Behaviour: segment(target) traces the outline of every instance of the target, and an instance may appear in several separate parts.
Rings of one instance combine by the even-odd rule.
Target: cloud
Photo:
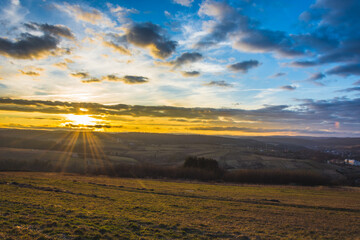
[[[247,24],[247,18],[237,13],[234,9],[224,2],[208,1],[203,1],[198,12],[199,16],[204,17],[212,17],[216,20],[207,30],[208,34],[203,37],[195,44],[195,48],[205,48],[213,46],[227,39],[231,33],[240,28],[245,28]]]
[[[105,41],[103,41],[104,46],[114,49],[115,51],[121,53],[119,54],[127,55],[131,55],[131,54],[130,50],[129,50],[124,47],[113,42]]]
[[[113,4],[107,3],[108,8],[109,8],[111,13],[112,13],[117,17],[120,22],[126,22],[127,20],[127,16],[130,14],[137,14],[140,12],[136,9],[132,8],[130,9],[116,5],[116,6],[111,5]]]
[[[353,85],[360,85],[360,80],[359,80],[355,82],[354,81]]]
[[[299,56],[303,55],[303,51],[294,47],[294,41],[287,33],[280,31],[274,31],[263,29],[250,29],[236,35],[237,39],[234,44],[234,48],[246,52],[262,53],[267,52],[273,52],[277,53],[282,56],[289,57]]]
[[[83,79],[88,78],[90,77],[89,73],[85,72],[78,72],[74,73],[70,73],[70,74],[72,77],[81,78]]]
[[[358,23],[360,20],[360,16],[358,13],[360,10],[360,2],[356,0],[336,1],[338,0],[317,0],[309,9],[301,14],[300,18],[307,27],[305,30],[309,32],[308,36],[316,36],[318,41],[312,41],[305,43],[301,42],[305,39],[301,39],[300,43],[303,43],[310,50],[316,50],[311,52],[313,52],[314,60],[309,61],[309,65],[302,65],[302,67],[333,63],[339,63],[344,65],[337,66],[328,72],[330,74],[336,74],[342,76],[359,75],[359,72],[354,65],[360,61],[360,50],[359,45],[360,33],[360,27]]]
[[[194,0],[173,0],[173,2],[179,4],[183,6],[190,7],[192,3]]]
[[[212,127],[194,127],[190,128],[190,130],[209,131],[235,131],[253,133],[277,133],[275,132],[288,133],[286,132],[292,133],[321,134],[327,134],[328,132],[329,131],[311,130],[305,129],[285,128],[281,129],[277,128],[271,128],[267,129],[263,128],[259,128],[239,127],[218,127],[214,126]]]
[[[175,68],[177,68],[183,65],[189,64],[195,62],[202,60],[203,58],[202,54],[201,54],[197,52],[187,52],[182,54],[173,61],[171,61],[164,64],[167,64],[174,67]]]
[[[281,86],[280,89],[285,90],[292,91],[296,89],[297,87],[296,86],[286,85],[285,86]]]
[[[35,36],[27,33],[23,33],[20,39],[13,41],[6,38],[0,38],[0,54],[9,57],[20,59],[38,59],[45,58],[52,55],[56,55],[56,51],[59,40],[51,35]]]
[[[339,75],[345,77],[352,75],[360,75],[360,64],[356,63],[355,64],[351,64],[345,65],[337,66],[327,71],[326,73],[329,74],[334,75],[332,74]]]
[[[19,70],[20,73],[24,75],[36,77],[34,76],[40,76],[41,74],[37,72],[33,71],[27,71]]]
[[[115,82],[119,81],[123,82],[127,84],[140,84],[147,83],[149,79],[146,77],[140,76],[136,76],[126,75],[122,77],[116,77],[118,76],[111,74],[113,75],[109,75],[102,77],[102,80],[111,81],[115,81]]]
[[[290,66],[297,67],[312,67],[317,65],[317,63],[313,61],[294,61],[290,63]]]
[[[353,87],[351,88],[347,88],[342,90],[336,91],[339,92],[349,92],[360,91],[360,87]]]
[[[64,62],[55,63],[52,65],[61,69],[68,69],[68,64],[73,63],[74,63],[74,61],[70,59],[66,58],[65,57]]]
[[[60,63],[55,63],[52,65],[61,69],[67,69],[68,67],[67,63],[65,62],[58,62]]]
[[[281,77],[286,75],[286,73],[280,72],[275,74],[271,76],[269,77],[271,78],[276,78]]]
[[[101,82],[101,80],[97,78],[91,78],[89,79],[80,81],[83,83],[96,83]]]
[[[93,8],[77,5],[73,5],[66,3],[62,4],[64,5],[54,4],[54,5],[57,9],[65,12],[71,16],[75,17],[78,21],[82,21],[90,23],[94,25],[104,25],[110,27],[114,25],[111,21],[98,10]]]
[[[274,31],[266,29],[260,29],[258,23],[241,13],[241,11],[232,7],[225,2],[219,2],[210,0],[206,0],[201,5],[198,13],[200,16],[213,17],[215,20],[207,29],[208,34],[201,38],[194,46],[198,48],[210,47],[229,39],[232,43],[234,48],[246,52],[273,52],[283,56],[296,56],[303,55],[303,50],[300,48],[296,48],[295,41],[289,34],[281,31]]]
[[[104,81],[121,82],[128,84],[140,84],[147,83],[149,79],[147,77],[126,75],[122,77],[119,77],[114,74],[110,74],[105,76],[103,76],[100,78],[95,77],[91,77],[89,73],[85,72],[77,72],[75,73],[71,73],[70,75],[74,77],[80,78],[82,79],[82,83],[96,83]]]
[[[63,25],[57,25],[41,24],[33,22],[29,22],[31,23],[26,23],[24,24],[28,29],[33,30],[40,31],[46,34],[55,35],[53,36],[58,36],[70,39],[74,39],[75,38],[74,35],[69,28]]]
[[[32,23],[24,23],[25,27],[32,31],[36,31],[37,34],[26,33],[22,33],[19,38],[14,41],[7,38],[0,38],[0,54],[9,57],[20,59],[40,59],[65,53],[69,53],[69,49],[62,49],[58,48],[60,41],[60,37],[62,37],[70,39],[74,39],[74,36],[70,29],[65,26],[61,25],[37,24],[39,23],[30,22]]]
[[[219,81],[212,81],[205,84],[203,85],[205,86],[209,86],[224,87],[233,87],[233,85],[223,80]]]
[[[182,71],[181,74],[185,77],[195,77],[200,76],[200,72],[198,71]]]
[[[150,22],[145,22],[147,23],[142,23],[134,24],[129,28],[127,30],[126,36],[126,40],[130,43],[134,45],[142,48],[146,48],[150,50],[151,55],[157,58],[164,59],[170,56],[174,52],[177,45],[177,42],[169,40],[164,34],[164,30],[161,27]]]
[[[310,77],[305,80],[308,81],[318,86],[326,86],[323,83],[319,82],[318,81],[326,77],[326,75],[322,73],[318,72],[320,73],[315,73],[310,76]]]
[[[238,72],[247,73],[249,69],[254,68],[259,66],[261,64],[256,60],[249,60],[247,61],[240,62],[230,65],[228,65],[228,68],[233,71]]]
[[[313,81],[320,80],[326,77],[326,75],[322,73],[318,72],[320,73],[315,73],[310,76],[307,80],[309,81]]]
[[[151,117],[156,117],[212,121],[223,123],[225,117],[227,125],[232,122],[235,124],[240,121],[259,123],[258,128],[266,125],[267,128],[278,129],[278,126],[283,126],[289,129],[295,129],[304,128],[304,131],[317,131],[323,129],[331,134],[335,131],[333,127],[335,122],[341,122],[341,134],[359,134],[358,127],[360,121],[358,117],[360,114],[360,98],[353,99],[339,98],[335,98],[331,100],[314,100],[310,99],[300,100],[300,105],[281,105],[265,106],[255,110],[215,108],[189,108],[165,106],[148,106],[117,104],[113,105],[104,105],[96,103],[88,103],[84,102],[80,103],[73,102],[47,101],[18,99],[0,98],[0,110],[28,112],[35,112],[59,114],[75,114],[81,111],[80,108],[84,108],[88,109],[88,113],[101,115],[114,116]],[[207,125],[201,125],[204,127],[210,127]],[[251,128],[257,128],[252,125]]]
[[[355,0],[337,1],[339,0],[317,0],[315,4],[311,5],[310,9],[302,13],[300,17],[303,21],[315,24],[319,30],[330,26],[331,29],[327,29],[333,31],[340,32],[345,36],[342,36],[346,38],[355,34],[354,30],[355,31],[359,32],[360,28],[357,23],[359,22],[360,18],[359,13],[360,5],[359,1]]]

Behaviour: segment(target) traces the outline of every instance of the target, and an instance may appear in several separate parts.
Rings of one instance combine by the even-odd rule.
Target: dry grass
[[[132,179],[101,177],[91,177],[67,174],[47,173],[4,173],[0,174],[0,239],[210,239],[239,239],[244,236],[255,239],[357,239],[360,228],[358,222],[360,211],[360,188],[340,187],[314,187],[208,184],[202,183],[177,182],[141,179]]]

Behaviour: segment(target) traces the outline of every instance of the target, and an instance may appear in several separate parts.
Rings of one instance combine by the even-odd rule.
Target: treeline
[[[0,160],[0,171],[18,171],[63,172],[93,175],[104,175],[112,177],[142,178],[165,179],[197,180],[204,181],[240,183],[263,184],[277,184],[286,185],[288,184],[310,186],[321,185],[329,185],[348,184],[343,182],[336,182],[330,178],[320,173],[312,171],[296,170],[262,169],[242,169],[227,171],[220,168],[216,160],[196,157],[188,157],[182,166],[175,167],[161,166],[149,164],[138,164],[134,165],[126,164],[120,164],[114,165],[110,164],[106,164],[100,167],[90,166],[87,168],[71,168],[63,169],[48,161],[42,161],[38,160],[34,161],[4,160]]]

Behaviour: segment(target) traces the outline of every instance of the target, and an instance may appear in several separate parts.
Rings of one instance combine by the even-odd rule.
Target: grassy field
[[[91,177],[67,174],[41,173],[2,172],[0,176],[0,239],[203,239],[360,239],[360,189],[347,187],[318,187],[235,185],[181,182],[137,179],[126,179],[102,177]]]

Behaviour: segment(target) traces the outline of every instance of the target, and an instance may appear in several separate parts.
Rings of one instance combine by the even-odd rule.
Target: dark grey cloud
[[[223,80],[219,81],[212,81],[205,84],[203,85],[207,86],[211,86],[222,87],[233,87],[233,85]]]
[[[59,42],[58,38],[47,34],[42,36],[37,36],[26,33],[23,33],[20,38],[14,41],[10,40],[6,38],[0,38],[0,54],[2,55],[19,59],[38,59],[47,57],[50,55],[55,55],[55,51]]]
[[[183,65],[199,61],[203,59],[203,55],[197,52],[187,52],[182,54],[173,61],[167,62],[167,64],[172,66],[175,68],[177,68]]]
[[[249,69],[254,68],[259,66],[261,64],[256,60],[249,60],[247,61],[240,62],[230,65],[228,65],[228,67],[230,70],[238,72],[239,71],[245,73],[247,73]]]
[[[144,48],[148,48],[153,56],[157,58],[164,59],[170,56],[175,50],[177,43],[168,39],[165,35],[164,31],[161,27],[150,22],[140,23],[132,25],[127,31],[126,36],[126,40],[130,43],[136,46]]]
[[[331,69],[326,72],[327,74],[331,74],[339,75],[345,77],[352,75],[360,75],[360,64],[356,63],[355,64],[351,64],[345,65],[337,66]]]
[[[200,76],[200,72],[198,71],[182,71],[181,74],[185,77],[195,77]]]
[[[286,85],[285,86],[281,86],[280,89],[291,91],[295,90],[296,88],[296,86]]]
[[[19,59],[38,59],[47,57],[52,55],[56,55],[60,53],[58,46],[60,42],[60,37],[74,39],[74,35],[68,27],[61,25],[40,24],[32,22],[24,24],[29,30],[36,31],[42,35],[34,35],[30,33],[22,33],[19,39],[13,40],[6,38],[0,38],[0,54],[2,55]],[[69,50],[65,50],[65,54],[69,52]]]
[[[33,30],[40,31],[47,34],[63,37],[71,39],[75,39],[74,35],[69,28],[63,25],[57,25],[41,24],[33,22],[29,22],[31,23],[26,23],[24,24],[28,29]]]

